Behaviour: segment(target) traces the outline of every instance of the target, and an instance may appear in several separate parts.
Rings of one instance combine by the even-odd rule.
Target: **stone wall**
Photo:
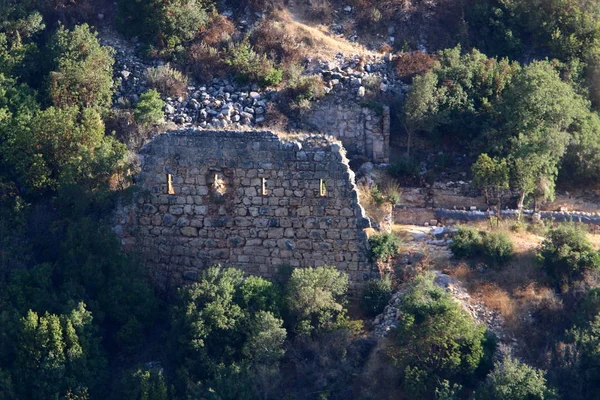
[[[389,107],[383,107],[382,112],[364,106],[359,102],[341,95],[331,94],[325,98],[314,104],[312,109],[305,116],[305,122],[312,128],[324,133],[335,137],[341,141],[349,153],[364,155],[374,162],[379,163],[389,163],[390,112]]]
[[[116,229],[126,246],[139,250],[148,266],[155,281],[160,288],[168,288],[196,278],[198,272],[214,264],[239,267],[251,274],[272,277],[281,265],[299,267],[333,265],[350,275],[351,290],[357,289],[372,271],[367,255],[368,245],[365,229],[371,225],[359,203],[352,172],[340,144],[325,137],[315,135],[286,141],[269,132],[209,131],[189,130],[165,133],[157,136],[141,150],[142,168],[138,182],[141,189],[136,204],[122,211]]]

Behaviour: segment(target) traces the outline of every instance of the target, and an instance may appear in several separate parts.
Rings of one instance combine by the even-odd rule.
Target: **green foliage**
[[[71,390],[83,391],[88,389],[95,394],[100,384],[104,384],[106,362],[99,346],[98,334],[92,322],[92,316],[83,303],[79,303],[69,312],[59,315],[47,313],[41,315],[30,310],[21,318],[9,317],[6,312],[0,316],[3,321],[0,337],[0,368],[5,368],[10,372],[15,398],[32,399],[43,399],[58,398],[66,395]]]
[[[134,400],[169,400],[167,385],[162,370],[150,370],[143,368],[139,368],[124,377],[122,385],[123,386],[121,398],[124,398]]]
[[[482,238],[478,230],[474,228],[466,226],[460,226],[457,231],[453,236],[453,240],[450,245],[450,249],[455,257],[462,258],[468,258],[481,254]]]
[[[520,362],[508,355],[501,363],[497,363],[494,370],[489,374],[486,380],[476,392],[474,396],[475,400],[550,400],[556,398],[554,391],[550,389],[547,385],[545,377],[545,372],[535,369],[526,364]]]
[[[473,186],[482,191],[487,199],[491,196],[500,197],[501,192],[509,188],[509,167],[505,159],[490,158],[487,154],[483,153],[478,158],[471,168],[473,176]]]
[[[600,256],[593,248],[584,231],[574,225],[567,224],[549,231],[548,235],[542,244],[538,257],[542,263],[542,267],[551,278],[556,286],[565,290],[575,281],[582,278],[583,274],[588,270],[593,269],[598,269],[600,266]]]
[[[364,289],[362,297],[362,307],[367,316],[373,317],[381,313],[391,298],[393,289],[391,279],[387,276],[385,276],[380,279],[369,280]]]
[[[513,244],[511,238],[506,232],[498,231],[494,231],[490,232],[486,232],[481,241],[481,247],[483,255],[489,263],[495,266],[501,266],[510,260],[513,255]]]
[[[135,109],[135,118],[138,123],[145,126],[146,125],[159,124],[164,118],[163,110],[165,103],[161,98],[159,92],[153,89],[150,89],[141,95]]]
[[[484,359],[485,328],[472,321],[470,317],[454,299],[441,288],[434,285],[432,275],[423,275],[416,278],[405,295],[400,305],[401,317],[396,334],[398,346],[395,356],[397,366],[404,372],[403,387],[412,389],[412,393],[432,393],[440,381],[446,379],[454,383],[471,382],[478,368]],[[418,382],[413,381],[413,376],[418,376]]]
[[[373,235],[369,238],[370,250],[370,255],[373,260],[387,262],[389,259],[394,257],[398,254],[400,246],[400,239],[395,233],[381,233]]]
[[[568,332],[564,340],[556,345],[553,354],[552,365],[548,373],[548,379],[558,390],[560,397],[565,400],[597,399],[600,388],[600,370],[598,366],[600,362],[600,316],[597,316],[584,326],[573,329]]]
[[[202,27],[206,25],[209,19],[209,12],[214,7],[211,0],[156,0],[152,1],[142,0],[120,0],[118,4],[118,13],[117,22],[121,30],[132,36],[140,36],[148,42],[172,51],[177,46],[190,41],[198,35]]]
[[[275,67],[274,63],[268,59],[266,55],[261,55],[255,52],[247,39],[237,43],[231,44],[228,50],[228,57],[226,61],[236,75],[236,78],[241,82],[255,82],[265,87],[270,86],[274,86],[280,83],[283,79],[283,71]]]
[[[310,267],[294,269],[286,288],[286,303],[294,321],[294,330],[301,334],[308,334],[315,330],[324,330],[332,328],[345,317],[343,304],[348,285],[348,276],[333,267]]]
[[[513,184],[524,195],[532,193],[540,186],[544,186],[543,197],[551,199],[554,193],[554,184],[558,171],[559,164],[566,151],[570,138],[570,130],[576,127],[575,122],[586,117],[589,112],[589,104],[567,83],[561,80],[555,68],[549,62],[534,62],[523,68],[505,95],[503,110],[506,120],[505,130],[511,133],[509,158],[512,164]]]
[[[432,70],[424,75],[415,77],[412,89],[407,96],[404,108],[404,121],[410,129],[426,132],[438,139],[448,136],[469,148],[488,149],[492,143],[487,143],[489,128],[495,125],[494,104],[499,100],[520,68],[518,64],[507,60],[490,59],[476,49],[461,56],[461,48],[457,47],[439,52],[439,61],[435,63]]]
[[[196,391],[204,396],[212,392],[224,398],[234,398],[239,395],[243,385],[252,376],[270,376],[276,374],[278,360],[283,354],[283,342],[287,333],[282,327],[282,321],[274,316],[268,309],[274,304],[275,293],[270,283],[259,278],[248,278],[251,282],[246,284],[242,271],[231,268],[224,269],[216,265],[203,272],[198,282],[180,290],[177,302],[172,311],[172,341],[174,361],[178,367],[179,383],[179,391],[190,385],[196,385]],[[226,397],[225,392],[235,393],[234,397]]]
[[[112,54],[112,48],[100,45],[96,33],[92,32],[88,24],[83,24],[70,31],[61,26],[54,36],[50,47],[54,68],[50,76],[50,86],[48,91],[52,102],[56,107],[64,108],[74,106],[84,109],[94,109],[100,112],[104,111],[112,104],[113,84],[112,76],[114,61]]]

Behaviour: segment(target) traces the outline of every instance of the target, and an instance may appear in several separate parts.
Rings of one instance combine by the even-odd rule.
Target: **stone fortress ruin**
[[[321,135],[284,139],[265,131],[229,131],[185,130],[163,133],[144,146],[140,152],[142,158],[141,171],[137,184],[140,188],[135,204],[121,210],[116,230],[127,247],[135,247],[142,255],[157,286],[164,289],[195,279],[200,271],[214,264],[237,267],[251,274],[269,277],[275,275],[281,266],[300,267],[333,265],[350,276],[351,291],[356,291],[373,271],[368,258],[368,243],[365,229],[370,227],[370,222],[359,202],[352,172],[340,143]]]

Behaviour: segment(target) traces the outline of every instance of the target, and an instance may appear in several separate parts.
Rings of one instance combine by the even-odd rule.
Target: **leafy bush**
[[[344,299],[348,286],[348,276],[333,267],[314,267],[294,269],[286,288],[286,300],[289,312],[294,316],[294,328],[297,333],[308,334],[314,330],[318,331],[333,326],[344,317]]]
[[[148,68],[145,73],[146,78],[150,87],[157,90],[164,96],[169,97],[176,97],[186,95],[188,81],[186,77],[179,71],[173,68],[168,64],[160,66]]]
[[[453,236],[453,240],[450,245],[450,249],[455,257],[460,258],[469,258],[481,254],[482,244],[482,238],[478,230],[474,228],[466,226],[460,226],[457,231]]]
[[[369,238],[370,250],[370,254],[372,259],[376,261],[380,261],[387,262],[391,258],[397,255],[399,251],[400,241],[399,237],[393,233],[382,233],[380,234],[375,234]]]
[[[483,237],[481,244],[482,252],[484,256],[491,264],[499,266],[504,264],[511,259],[513,252],[513,243],[508,234],[504,232],[487,232]]]
[[[419,275],[411,285],[400,304],[401,318],[398,324],[396,335],[398,346],[396,354],[396,364],[400,371],[404,371],[403,387],[407,389],[417,398],[430,398],[424,394],[433,392],[440,381],[446,379],[452,382],[469,382],[474,376],[478,368],[486,361],[484,348],[485,340],[485,327],[474,322],[458,302],[442,288],[433,284],[433,274]]]
[[[100,45],[97,35],[87,24],[83,24],[70,31],[61,26],[54,36],[51,43],[51,53],[53,57],[54,69],[50,76],[49,94],[54,105],[62,108],[72,106],[83,108],[94,108],[100,112],[110,107],[113,93],[113,81],[112,72],[114,61],[112,54],[112,48]]]
[[[167,400],[169,399],[167,387],[162,369],[158,370],[157,369],[149,370],[145,368],[139,368],[125,376],[122,383],[122,389],[121,398],[126,398],[132,400]]]
[[[237,79],[241,82],[255,82],[263,86],[271,86],[279,84],[283,79],[283,71],[275,67],[274,63],[268,59],[266,55],[260,55],[254,51],[247,39],[243,41],[229,46],[226,63],[234,70]]]
[[[587,270],[600,268],[600,256],[593,248],[584,231],[574,225],[568,224],[559,227],[550,231],[542,244],[541,250],[538,255],[544,269],[553,280],[556,286],[565,289],[574,281],[580,279]]]
[[[209,22],[209,10],[213,7],[212,0],[171,0],[141,1],[119,0],[117,22],[121,30],[132,36],[140,36],[148,42],[167,49],[171,50],[178,46],[195,38],[200,32],[201,28]]]
[[[474,400],[550,400],[555,398],[555,393],[547,385],[544,371],[538,370],[518,361],[510,356],[507,356],[502,363],[497,363],[494,370],[489,374],[486,380],[474,394]]]
[[[390,300],[392,293],[392,282],[390,278],[385,276],[380,279],[374,279],[368,281],[364,290],[362,300],[362,307],[367,316],[375,316],[381,313]]]
[[[159,92],[152,88],[141,95],[135,109],[135,120],[142,125],[150,125],[158,123],[164,119],[163,109],[165,104],[161,98]]]

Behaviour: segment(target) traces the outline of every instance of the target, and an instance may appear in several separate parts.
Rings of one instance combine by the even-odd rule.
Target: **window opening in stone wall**
[[[266,187],[267,183],[266,178],[262,178],[261,183],[261,192],[263,196],[264,196],[268,195],[267,186]]]
[[[327,196],[327,189],[326,182],[324,179],[320,179],[320,196],[323,197]]]
[[[176,194],[175,193],[175,191],[173,183],[173,178],[172,174],[168,174],[166,175],[167,179],[167,194],[172,195]]]
[[[224,177],[217,173],[214,175],[213,188],[214,190],[221,195],[224,195],[226,192],[226,183]]]

